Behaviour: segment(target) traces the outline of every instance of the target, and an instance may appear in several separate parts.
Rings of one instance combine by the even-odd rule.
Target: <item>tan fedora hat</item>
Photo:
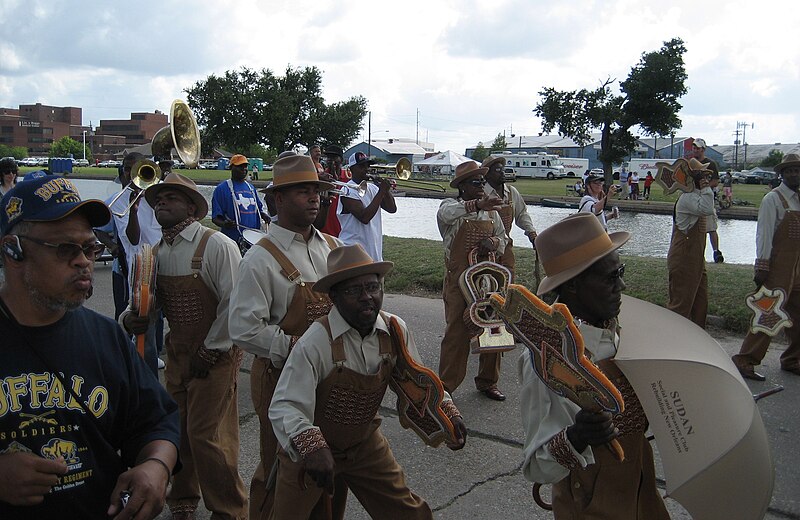
[[[480,167],[477,162],[470,160],[460,164],[456,167],[455,176],[450,183],[451,188],[457,188],[459,184],[476,176],[484,175],[488,172],[488,168]]]
[[[578,213],[569,216],[539,233],[535,241],[535,246],[546,275],[539,285],[536,293],[541,295],[550,291],[578,275],[597,261],[626,243],[631,236],[629,232],[624,231],[607,234],[597,217],[590,213]]]
[[[313,183],[319,186],[320,190],[328,190],[333,189],[334,185],[319,179],[316,168],[313,161],[309,156],[301,155],[288,155],[274,162],[273,169],[273,181],[271,185],[259,191],[267,193],[273,192],[275,190],[301,184]]]
[[[200,219],[204,218],[208,212],[208,204],[204,196],[198,190],[194,181],[187,177],[179,173],[171,172],[163,181],[147,188],[144,195],[147,202],[154,208],[156,195],[161,191],[165,189],[176,189],[182,192],[188,196],[196,207],[195,218]]]
[[[317,281],[313,287],[314,292],[328,293],[331,287],[340,282],[366,274],[376,274],[381,278],[393,268],[393,262],[385,261],[375,262],[360,244],[336,247],[328,255],[327,262],[328,274]]]
[[[501,164],[505,165],[505,158],[501,156],[489,156],[485,158],[481,164],[481,167],[484,167],[488,169],[492,167],[496,163],[500,162]]]
[[[795,153],[791,153],[786,155],[780,163],[774,167],[774,171],[779,174],[781,174],[783,170],[788,167],[796,166],[800,166],[800,155]]]

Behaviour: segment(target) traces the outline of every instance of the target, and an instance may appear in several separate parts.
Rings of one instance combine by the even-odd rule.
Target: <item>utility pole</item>
[[[739,140],[740,130],[741,128],[742,139],[741,144],[743,145],[744,153],[744,160],[743,169],[746,165],[746,129],[748,125],[752,128],[754,128],[754,123],[742,122],[737,121],[736,126],[734,146],[735,144],[735,153],[734,164],[737,170],[742,170],[739,168],[738,157],[738,150],[740,142]]]
[[[368,149],[367,158],[371,157],[371,111],[369,111],[368,114]]]
[[[419,113],[420,113],[419,109],[417,109],[416,114],[416,144],[419,145]]]

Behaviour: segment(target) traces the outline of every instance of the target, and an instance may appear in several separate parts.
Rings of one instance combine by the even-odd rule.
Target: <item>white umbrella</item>
[[[615,361],[632,385],[643,406],[657,443],[665,474],[668,495],[682,504],[695,520],[762,519],[771,500],[774,481],[774,469],[764,425],[750,390],[727,354],[703,329],[675,313],[641,300],[624,296],[620,315],[621,341]]]

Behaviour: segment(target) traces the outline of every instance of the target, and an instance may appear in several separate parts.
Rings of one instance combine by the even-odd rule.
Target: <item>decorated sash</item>
[[[477,262],[477,249],[472,249],[469,254],[469,260],[470,266],[465,269],[459,278],[459,285],[466,300],[469,304],[464,314],[464,320],[469,329],[475,331],[470,340],[471,354],[479,354],[489,352],[502,352],[512,350],[516,347],[513,335],[508,332],[503,322],[489,302],[489,295],[494,294],[504,295],[512,276],[511,271],[506,267],[495,262],[494,253],[490,253],[488,261]]]
[[[571,401],[584,410],[592,412],[607,411],[616,415],[625,410],[622,394],[597,366],[586,356],[583,339],[568,308],[560,303],[548,305],[522,285],[510,284],[505,295],[494,293],[489,296],[490,303],[516,339],[525,345],[530,351],[534,371],[546,386],[559,395]],[[615,440],[608,446],[619,460],[624,460],[624,453],[619,443]]]
[[[399,323],[395,317],[391,317],[388,322],[397,357],[395,366],[390,378],[389,385],[397,396],[397,408],[401,426],[412,429],[428,446],[436,447],[444,441],[449,444],[456,443],[455,431],[450,417],[458,415],[458,411],[450,401],[443,403],[445,392],[443,385],[438,375],[428,368],[416,362],[409,354],[405,337]]]

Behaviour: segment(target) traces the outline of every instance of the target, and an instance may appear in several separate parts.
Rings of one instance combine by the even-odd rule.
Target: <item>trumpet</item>
[[[384,167],[393,169],[389,175],[394,174],[394,177],[388,176],[389,181],[395,186],[404,186],[410,189],[424,190],[428,191],[445,192],[445,188],[436,183],[427,181],[411,180],[411,161],[404,157],[398,160],[394,167]],[[374,175],[366,175],[370,181],[377,183],[381,183],[381,177]]]
[[[344,195],[346,191],[341,188],[353,189],[353,187],[347,183],[339,181],[328,181],[341,189],[330,190],[328,191],[340,195]],[[367,181],[363,180],[355,189],[360,197],[362,197],[366,194],[367,190]]]
[[[126,215],[142,196],[147,188],[160,182],[161,173],[161,169],[154,161],[147,159],[141,159],[132,165],[131,174],[131,181],[114,198],[109,204],[109,208],[125,193],[132,190],[130,185],[138,186],[139,190],[136,196],[122,212],[113,212],[114,215],[120,217]]]

